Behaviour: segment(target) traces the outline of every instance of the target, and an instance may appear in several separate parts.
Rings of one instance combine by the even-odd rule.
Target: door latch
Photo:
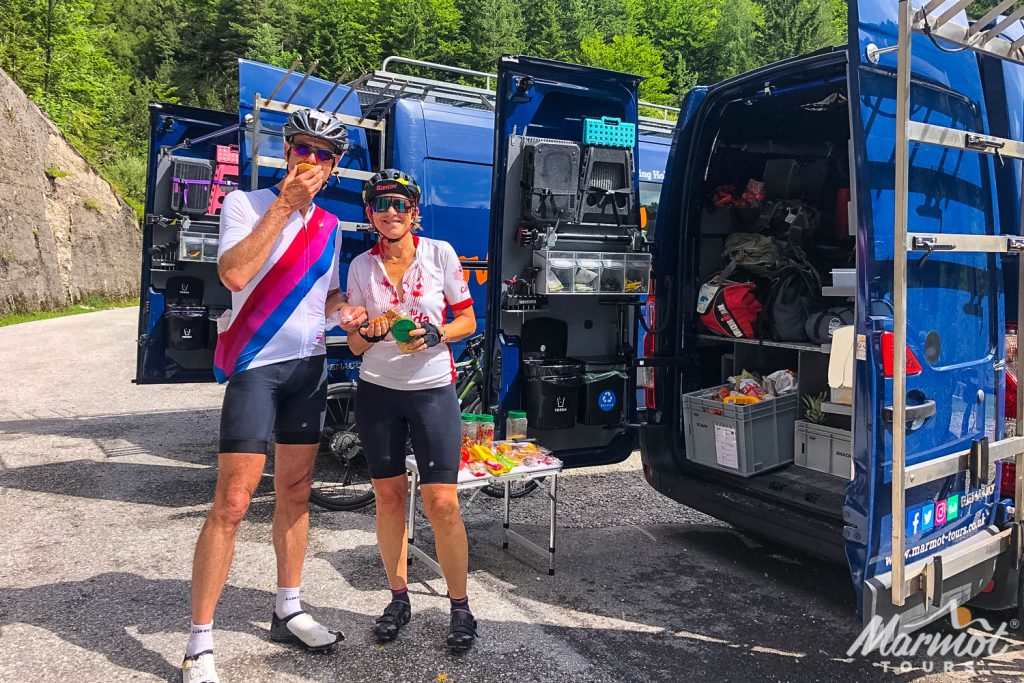
[[[1000,139],[975,133],[967,132],[965,138],[965,147],[969,149],[980,151],[986,151],[991,150],[994,154],[1001,168],[1005,162],[1000,152],[1005,146],[1005,141]]]
[[[991,483],[994,474],[989,451],[989,441],[986,436],[981,439],[972,441],[969,458],[969,470],[973,488],[979,488]]]

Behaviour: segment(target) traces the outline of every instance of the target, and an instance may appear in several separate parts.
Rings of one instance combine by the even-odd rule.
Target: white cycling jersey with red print
[[[437,326],[446,322],[446,311],[456,312],[472,305],[467,283],[456,253],[448,243],[414,236],[415,253],[413,261],[402,279],[402,297],[388,276],[378,246],[358,256],[351,263],[348,273],[347,297],[350,304],[366,307],[368,317],[373,318],[392,310],[407,316],[418,322],[430,322]],[[359,379],[396,390],[412,390],[442,387],[454,382],[456,378],[454,363],[448,344],[441,344],[410,355],[402,352],[389,334],[384,340],[375,344],[363,354]]]

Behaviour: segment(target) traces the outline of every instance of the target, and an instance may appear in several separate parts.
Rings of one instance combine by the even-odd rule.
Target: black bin
[[[586,425],[615,425],[619,424],[626,397],[626,367],[624,363],[606,359],[574,359],[580,365],[580,380],[578,404],[578,421]]]
[[[167,334],[167,348],[181,350],[197,350],[206,349],[208,345],[209,324],[207,307],[183,306],[171,306],[166,307],[164,315]]]
[[[537,429],[563,429],[575,427],[580,381],[580,367],[578,363],[561,359],[544,359],[542,360],[524,360],[522,365],[524,374],[523,393],[530,426]]]

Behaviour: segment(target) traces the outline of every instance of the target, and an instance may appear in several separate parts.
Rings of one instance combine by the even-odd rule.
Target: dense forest
[[[148,101],[167,101],[226,110],[237,109],[236,58],[241,56],[286,67],[299,55],[307,63],[319,59],[318,76],[353,79],[393,54],[494,72],[496,58],[503,53],[519,53],[590,64],[644,75],[641,96],[651,102],[677,104],[692,84],[713,82],[769,62],[846,41],[846,0],[445,0],[49,0],[0,0],[0,65],[131,203],[138,207],[144,192]]]

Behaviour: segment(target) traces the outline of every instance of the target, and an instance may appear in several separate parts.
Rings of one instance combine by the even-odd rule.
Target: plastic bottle
[[[527,413],[524,411],[509,411],[506,420],[506,439],[526,439],[528,426]]]
[[[477,432],[477,443],[488,446],[494,441],[495,433],[494,417],[491,415],[478,415]]]
[[[468,462],[470,458],[470,448],[477,443],[478,423],[474,414],[467,414],[465,413],[461,415],[461,432],[462,436],[461,443],[461,457],[464,462]]]

